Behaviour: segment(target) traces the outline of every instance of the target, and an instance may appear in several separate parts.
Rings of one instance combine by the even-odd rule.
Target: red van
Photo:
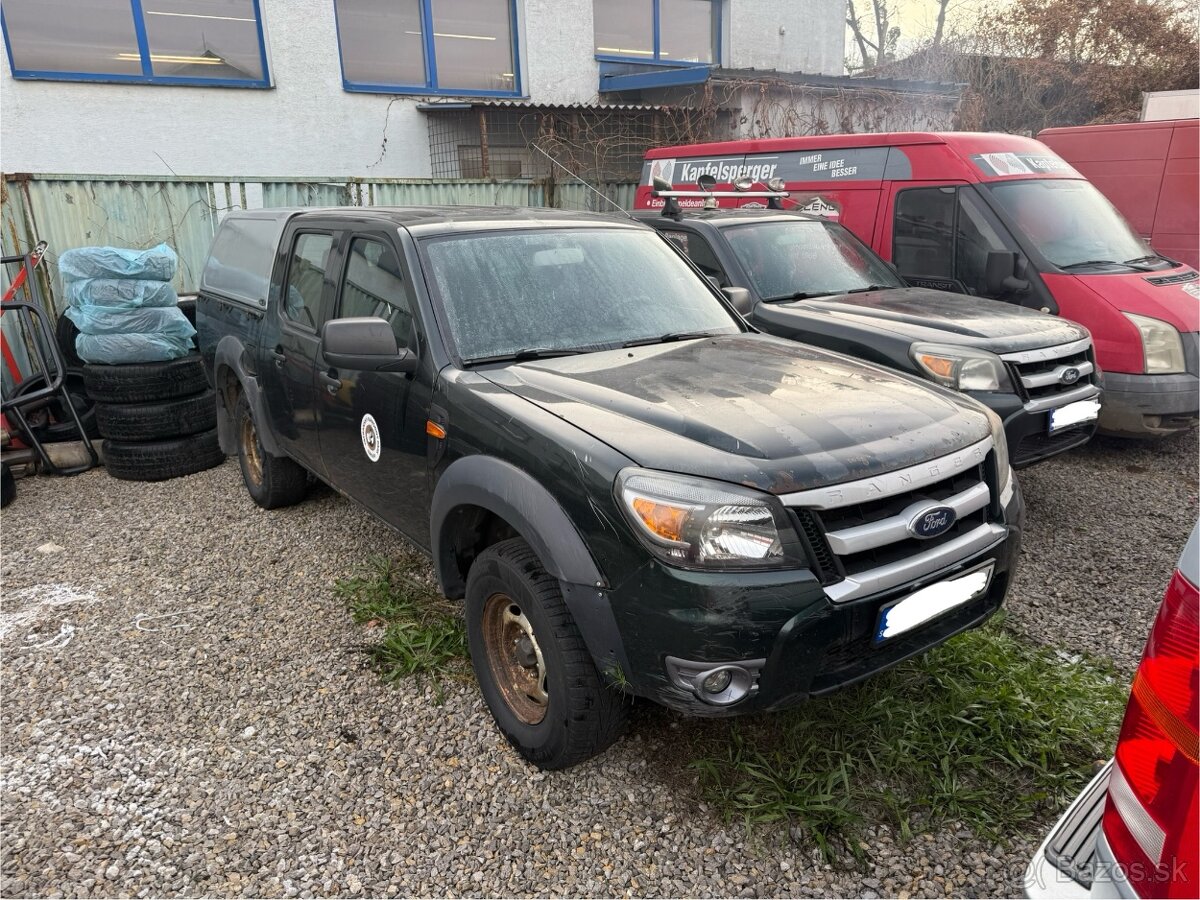
[[[663,206],[651,183],[656,176],[687,190],[706,174],[727,190],[759,184],[789,191],[788,207],[837,219],[894,264],[908,284],[1003,300],[1060,315],[1090,328],[1107,393],[1100,426],[1108,432],[1142,437],[1165,435],[1195,427],[1200,416],[1200,286],[1196,269],[1153,252],[1095,187],[1051,150],[1030,138],[988,133],[891,133],[750,140],[655,149],[647,152],[635,207],[647,210]],[[758,206],[761,200],[731,197],[716,201],[725,206]],[[706,203],[699,193],[690,205]]]
[[[1134,229],[1157,250],[1195,267],[1200,264],[1200,119],[1184,119],[1046,129],[1037,138],[1070,163],[1108,198]]]

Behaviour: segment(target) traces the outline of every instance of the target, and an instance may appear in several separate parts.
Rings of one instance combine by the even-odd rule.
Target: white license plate
[[[925,587],[881,611],[874,640],[877,644],[915,628],[936,617],[975,598],[987,590],[993,571],[993,563],[964,575]]]
[[[1049,415],[1049,433],[1053,434],[1058,431],[1071,426],[1098,418],[1101,407],[1100,400],[1089,399],[1075,402],[1051,411]]]

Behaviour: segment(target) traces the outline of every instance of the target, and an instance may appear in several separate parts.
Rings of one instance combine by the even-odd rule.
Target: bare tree
[[[849,64],[851,69],[866,69],[880,66],[895,58],[895,51],[900,35],[900,28],[891,22],[895,12],[887,0],[869,0],[870,8],[860,16],[853,0],[848,0],[847,15],[847,24],[853,35],[860,54],[859,64]]]

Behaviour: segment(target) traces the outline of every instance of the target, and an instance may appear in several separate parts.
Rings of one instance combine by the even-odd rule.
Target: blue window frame
[[[6,0],[0,10],[0,24],[13,78],[24,79],[258,88],[271,87],[259,0]]]
[[[351,91],[401,94],[514,97],[522,97],[517,10],[517,0],[334,0],[335,14],[344,90]]]
[[[672,65],[716,65],[720,63],[722,0],[593,0],[595,51],[596,59],[603,61]]]

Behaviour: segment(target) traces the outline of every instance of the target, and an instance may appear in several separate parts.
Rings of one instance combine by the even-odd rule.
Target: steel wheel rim
[[[547,672],[542,652],[527,617],[516,602],[507,594],[497,593],[489,597],[484,608],[482,625],[483,641],[490,671],[506,705],[521,722],[531,726],[539,724],[545,717],[548,703]]]
[[[258,485],[262,484],[262,454],[254,425],[251,416],[247,415],[242,419],[241,434],[241,442],[247,473],[254,484]]]

